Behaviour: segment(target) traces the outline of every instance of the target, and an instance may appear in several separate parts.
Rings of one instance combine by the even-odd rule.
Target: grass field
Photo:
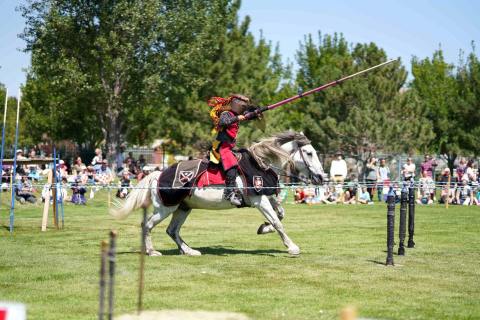
[[[165,223],[155,228],[153,236],[157,247],[165,256],[146,258],[146,280],[144,303],[146,310],[176,309],[241,312],[254,319],[337,319],[339,310],[346,305],[356,305],[361,317],[380,319],[480,319],[480,207],[416,207],[416,248],[407,250],[405,257],[394,256],[396,267],[385,267],[386,249],[386,205],[377,203],[372,206],[324,206],[286,205],[285,227],[289,235],[302,248],[302,254],[295,259],[288,255],[277,234],[257,236],[255,231],[262,220],[257,210],[247,209],[218,212],[194,211],[183,228],[183,237],[192,247],[203,251],[202,257],[177,256],[178,250],[165,233]],[[123,221],[113,220],[107,213],[104,194],[82,207],[65,205],[65,230],[50,229],[44,233],[40,232],[41,206],[21,205],[16,212],[15,232],[12,237],[8,231],[8,210],[5,205],[0,212],[0,299],[27,303],[28,319],[95,319],[98,308],[99,245],[102,239],[107,239],[111,227],[119,231],[116,282],[116,314],[133,312],[136,306],[140,235],[138,226],[141,216],[139,211]],[[398,231],[398,208],[395,230]]]

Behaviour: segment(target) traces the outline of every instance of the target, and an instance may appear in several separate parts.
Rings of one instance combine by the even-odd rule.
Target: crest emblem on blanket
[[[182,184],[186,185],[185,184],[191,181],[194,175],[194,172],[192,171],[180,171],[179,174],[179,180]]]
[[[263,178],[260,176],[253,176],[253,182],[254,190],[258,192],[260,192],[262,190],[263,186]]]

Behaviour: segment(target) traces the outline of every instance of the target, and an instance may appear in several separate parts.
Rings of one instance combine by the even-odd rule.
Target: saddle
[[[225,185],[225,174],[220,164],[213,163],[207,159],[197,159],[195,160],[182,161],[171,166],[163,171],[158,181],[158,192],[163,204],[167,206],[172,206],[180,204],[188,195],[190,197],[195,186],[201,188],[216,185]],[[278,177],[272,169],[263,170],[247,150],[242,149],[234,153],[239,163],[238,171],[243,183],[248,188],[241,190],[244,197],[248,195],[268,195],[278,194],[279,190]]]

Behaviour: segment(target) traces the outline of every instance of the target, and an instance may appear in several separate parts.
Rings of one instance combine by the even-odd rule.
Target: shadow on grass
[[[241,254],[248,255],[260,255],[275,256],[275,254],[282,254],[286,252],[274,249],[252,250],[236,249],[218,246],[212,247],[195,247],[194,249],[198,250],[204,255],[209,255],[224,256]],[[163,250],[161,251],[163,255],[179,255],[179,249],[171,249],[169,250]]]
[[[386,263],[385,262],[381,262],[376,260],[367,260],[368,262],[372,262],[372,263],[380,265],[384,265],[385,267]]]

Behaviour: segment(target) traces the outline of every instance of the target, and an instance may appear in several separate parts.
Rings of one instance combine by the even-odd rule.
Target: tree
[[[267,104],[276,99],[281,81],[286,75],[288,68],[284,68],[278,53],[278,48],[274,51],[269,43],[262,36],[257,42],[249,30],[250,20],[248,16],[240,22],[238,16],[239,2],[234,2],[229,13],[225,15],[221,31],[213,36],[215,44],[210,55],[204,55],[205,65],[199,73],[202,84],[198,89],[189,93],[184,92],[172,93],[169,100],[163,103],[162,108],[169,111],[169,116],[156,119],[154,132],[160,136],[166,136],[171,139],[168,147],[187,153],[208,148],[213,138],[211,134],[212,124],[208,114],[210,110],[206,102],[211,96],[226,96],[232,93],[241,93],[254,98],[254,102],[258,104]],[[268,121],[268,125],[263,129],[258,129],[254,123],[243,123],[239,137],[239,145],[244,145],[278,129],[277,121]]]
[[[470,153],[474,150],[476,141],[474,129],[478,130],[478,103],[474,103],[475,89],[475,72],[476,67],[475,57],[471,55],[468,64],[461,64],[456,73],[456,66],[445,62],[442,50],[438,49],[433,55],[431,59],[427,58],[420,60],[414,56],[412,60],[412,70],[414,78],[410,86],[419,96],[426,111],[426,120],[432,123],[435,138],[430,145],[430,150],[445,156],[450,167],[453,168],[453,164],[458,155],[465,152]]]
[[[407,152],[420,149],[427,145],[432,137],[429,124],[421,120],[422,111],[414,93],[409,92],[401,93],[401,89],[405,86],[407,74],[400,61],[398,61],[362,76],[349,80],[338,86],[300,100],[295,108],[295,115],[290,118],[294,128],[304,130],[318,149],[324,153],[331,153],[339,149],[358,156],[364,163],[376,151],[390,152]],[[298,60],[300,67],[297,74],[297,84],[304,91],[386,61],[387,57],[384,51],[373,43],[350,45],[341,34],[319,36],[319,44],[314,43],[310,34],[306,38],[298,52]]]
[[[132,1],[125,0],[111,1],[89,0],[76,1],[62,0],[32,0],[20,8],[26,20],[26,27],[22,37],[27,42],[26,50],[32,52],[32,63],[27,82],[25,98],[31,115],[30,120],[33,130],[46,131],[55,139],[66,138],[97,145],[104,140],[110,158],[127,136],[132,142],[145,142],[149,137],[148,123],[152,117],[169,119],[173,109],[178,108],[177,97],[188,94],[204,83],[198,74],[205,66],[204,57],[212,52],[216,44],[214,36],[223,27],[223,17],[231,11],[231,1],[225,0],[209,1],[169,1],[146,0]]]

